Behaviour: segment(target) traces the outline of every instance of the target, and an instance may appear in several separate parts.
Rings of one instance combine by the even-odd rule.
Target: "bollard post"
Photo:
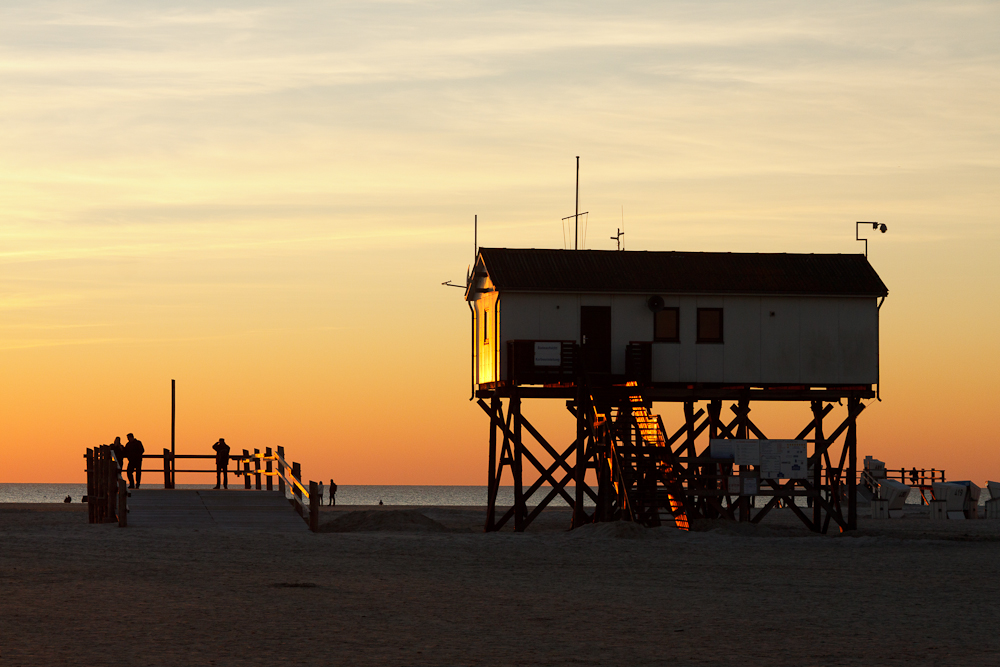
[[[273,471],[271,458],[272,456],[272,449],[268,446],[265,450],[266,463],[265,464],[265,470],[267,473],[272,473]],[[273,483],[272,474],[267,474],[266,479],[266,491],[273,491]]]
[[[284,459],[284,450],[282,446],[276,448],[278,459],[278,466],[279,478],[278,476],[279,492],[284,496],[285,494],[285,480],[284,482],[285,467],[283,463]]]
[[[249,461],[249,452],[247,449],[243,449],[243,469],[245,484],[245,490],[250,490],[251,488],[250,470]]]
[[[119,477],[118,482],[118,521],[119,527],[127,527],[127,495],[128,497],[126,481]]]
[[[319,520],[319,491],[317,482],[310,480],[309,487],[309,524],[311,532],[318,532]]]
[[[164,489],[168,489],[172,488],[171,484],[170,465],[170,450],[167,448],[163,448],[163,462],[164,484]]]
[[[256,448],[254,450],[255,484],[256,490],[261,490],[262,487],[261,482],[261,469],[260,450]]]

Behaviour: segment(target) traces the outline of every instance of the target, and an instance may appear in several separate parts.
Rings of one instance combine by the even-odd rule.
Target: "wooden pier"
[[[318,482],[303,483],[299,462],[286,462],[283,447],[277,447],[275,453],[268,447],[263,454],[258,450],[232,456],[237,468],[234,474],[243,476],[245,490],[175,489],[176,457],[168,450],[164,450],[164,489],[127,489],[122,476],[122,463],[109,445],[86,449],[89,523],[116,523],[120,526],[169,527],[242,528],[282,532],[307,530],[318,531],[322,490]],[[187,459],[215,459],[210,455],[186,455]],[[183,473],[212,473],[216,470],[198,470],[179,470]],[[277,477],[277,490],[273,490],[273,479]]]
[[[147,528],[180,527],[215,529],[235,528],[264,530],[270,532],[306,532],[309,527],[293,509],[280,492],[270,491],[155,489],[133,489],[128,504],[128,522],[130,526]]]

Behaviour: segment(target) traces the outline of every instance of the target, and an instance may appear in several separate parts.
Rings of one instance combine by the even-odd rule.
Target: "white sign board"
[[[764,479],[776,479],[780,478],[781,472],[781,459],[778,441],[770,440],[759,440],[760,461],[759,465],[760,473],[760,477]]]
[[[727,489],[729,495],[740,495],[740,491],[741,487],[740,482],[740,477],[736,476],[730,476],[726,479],[728,480]]]
[[[734,459],[734,440],[728,439],[710,439],[710,457],[718,459]]]
[[[751,477],[742,477],[743,485],[743,495],[757,495],[757,478]]]
[[[734,461],[735,465],[746,466],[756,466],[760,465],[760,445],[758,440],[734,440],[735,446],[735,454]]]
[[[782,443],[781,464],[781,473],[783,478],[794,479],[807,479],[808,463],[806,452],[806,443],[803,441],[786,441]]]
[[[562,346],[560,342],[536,342],[534,344],[534,366],[557,367],[561,365],[561,348]]]
[[[760,440],[760,477],[764,479],[806,479],[808,475],[808,468],[807,445],[805,441],[789,440]]]

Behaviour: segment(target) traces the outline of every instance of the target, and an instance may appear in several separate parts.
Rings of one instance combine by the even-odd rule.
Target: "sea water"
[[[380,500],[386,505],[447,506],[487,506],[487,486],[381,485],[339,485],[335,501],[340,505],[378,505]],[[6,483],[0,485],[0,503],[59,503],[69,496],[73,502],[80,502],[86,493],[86,484]],[[509,506],[513,504],[513,487],[502,485],[498,491],[497,506]],[[549,487],[542,487],[527,504],[532,507],[548,492]],[[921,504],[919,490],[911,490],[906,504]],[[178,489],[211,489],[213,485],[177,484]],[[329,486],[324,484],[323,505],[329,503]],[[990,494],[984,489],[978,504],[984,505]],[[243,490],[243,484],[233,484],[230,488],[235,491]],[[551,506],[563,505],[563,501],[556,497]],[[804,498],[798,497],[796,505],[806,506]],[[573,487],[568,487],[568,493],[573,496]],[[762,506],[763,498],[758,498],[758,506]],[[151,485],[144,488],[163,488]],[[593,505],[588,499],[586,506]]]
[[[487,486],[349,485],[338,485],[336,500],[338,505],[378,505],[380,500],[386,505],[468,506],[487,506]],[[6,483],[0,485],[0,503],[60,503],[69,495],[73,503],[79,503],[86,492],[86,484]],[[500,487],[497,502],[500,506],[513,505],[513,487]],[[211,489],[213,485],[178,484],[177,489]],[[329,486],[324,484],[323,503],[327,504],[329,500]],[[243,483],[229,485],[232,491],[243,491]],[[152,489],[163,488],[154,484],[142,487]]]

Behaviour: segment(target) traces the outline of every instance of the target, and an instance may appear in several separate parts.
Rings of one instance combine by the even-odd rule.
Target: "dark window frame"
[[[697,331],[696,344],[724,344],[724,317],[723,308],[719,307],[712,307],[710,308],[697,308],[697,314],[696,327]],[[718,312],[719,316],[719,335],[718,339],[707,339],[703,337],[701,327],[701,312],[711,311]]]
[[[653,342],[676,343],[680,343],[680,309],[677,307],[666,307],[654,313],[653,324]],[[675,320],[676,328],[675,337],[661,337],[657,336],[657,329],[656,320],[660,313],[666,311],[673,311],[676,315]]]

